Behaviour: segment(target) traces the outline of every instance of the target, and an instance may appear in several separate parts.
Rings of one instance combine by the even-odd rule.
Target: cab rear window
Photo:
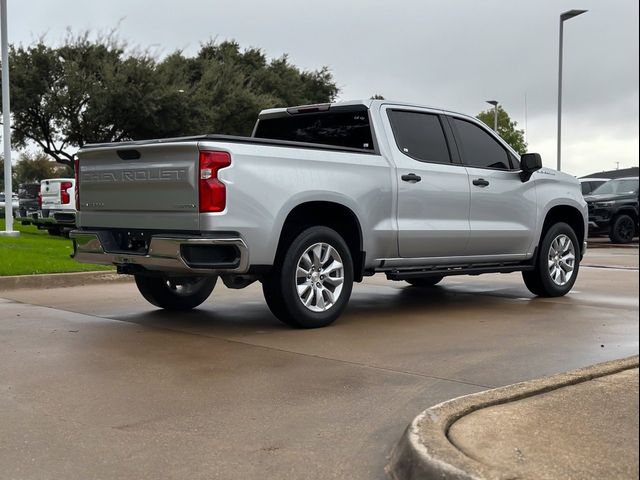
[[[254,137],[259,138],[310,143],[364,150],[374,150],[373,137],[367,107],[354,109],[342,110],[335,109],[323,112],[289,114],[289,116],[260,119],[255,130]]]

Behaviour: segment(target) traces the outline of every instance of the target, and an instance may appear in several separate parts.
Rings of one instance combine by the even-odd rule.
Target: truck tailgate
[[[198,162],[198,142],[169,143],[128,146],[114,144],[110,146],[86,149],[79,152],[79,180],[80,224],[84,227],[98,227],[142,229],[183,230],[197,230],[199,226],[197,170]]]
[[[61,180],[58,179],[42,180],[41,187],[42,208],[47,209],[59,206],[61,204],[60,195],[60,186]]]

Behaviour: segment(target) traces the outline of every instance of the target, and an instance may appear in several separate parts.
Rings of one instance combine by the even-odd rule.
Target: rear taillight
[[[68,190],[73,187],[73,182],[63,181],[60,185],[60,198],[61,204],[69,204],[70,202],[70,194]]]
[[[79,163],[79,159],[75,157],[74,162],[74,168],[75,190],[74,192],[75,196],[75,206],[76,210],[80,210],[79,185],[79,167],[80,169]]]
[[[37,197],[38,208],[41,209],[42,207],[42,196],[41,192],[38,192]]]
[[[223,168],[231,165],[231,157],[229,153],[216,151],[200,151],[199,158],[199,212],[220,212],[224,210],[226,206],[226,186],[217,177],[218,171]]]

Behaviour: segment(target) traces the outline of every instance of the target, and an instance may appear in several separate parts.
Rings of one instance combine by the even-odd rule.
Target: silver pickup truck
[[[90,145],[79,151],[76,168],[77,182],[78,229],[72,232],[75,259],[81,262],[115,265],[120,273],[134,275],[138,289],[151,304],[167,309],[192,309],[208,299],[219,276],[228,288],[241,288],[260,280],[268,307],[281,320],[295,327],[322,327],[334,321],[347,305],[354,283],[376,273],[384,273],[389,280],[405,281],[418,288],[430,288],[448,275],[521,272],[528,290],[539,296],[563,296],[573,287],[586,246],[587,207],[575,177],[542,167],[539,154],[518,155],[487,126],[471,117],[435,108],[375,100],[265,110],[260,114],[251,138],[217,135]]]

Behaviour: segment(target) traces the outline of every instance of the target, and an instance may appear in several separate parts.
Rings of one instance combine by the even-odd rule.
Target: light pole
[[[489,100],[485,102],[494,106],[494,130],[497,134],[498,130],[498,101],[494,100]]]
[[[7,31],[7,0],[0,0],[1,57],[2,65],[1,79],[2,83],[2,101],[4,160],[4,180],[5,202],[5,231],[0,232],[0,236],[18,236],[19,232],[13,230],[12,180],[11,141],[11,136],[9,92],[8,40]]]
[[[562,81],[563,59],[563,25],[565,21],[587,12],[587,10],[575,10],[566,11],[559,16],[559,62],[558,85],[558,109],[557,132],[557,170],[561,172],[561,124],[562,102]]]

